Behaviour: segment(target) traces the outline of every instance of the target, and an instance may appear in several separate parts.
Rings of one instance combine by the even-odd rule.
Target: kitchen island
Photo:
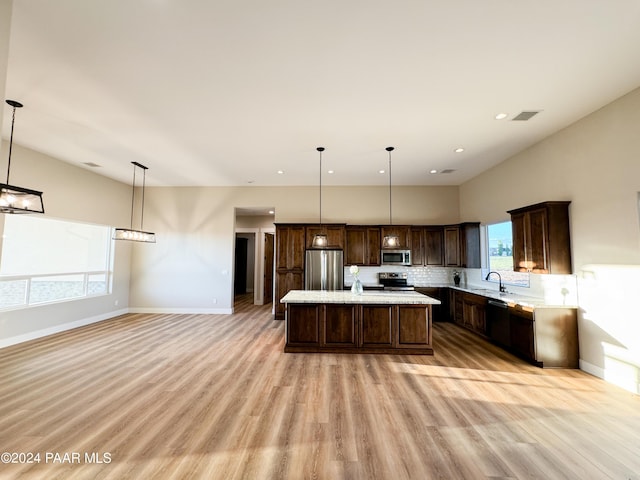
[[[338,353],[433,354],[432,339],[432,324],[431,305],[440,304],[438,300],[416,292],[365,292],[360,295],[355,295],[348,291],[321,291],[291,290],[280,301],[285,304],[285,352],[310,353],[327,352]]]

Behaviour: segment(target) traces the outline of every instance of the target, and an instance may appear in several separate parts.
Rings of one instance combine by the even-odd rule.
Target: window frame
[[[491,270],[490,263],[490,256],[489,227],[505,223],[511,223],[510,219],[484,224],[481,225],[481,233],[480,237],[481,243],[481,279],[482,281],[498,285],[499,283],[497,276],[493,275],[487,280],[485,280],[490,271],[497,271],[495,270]],[[531,288],[531,281],[530,274],[513,270],[509,270],[509,276],[501,275],[502,284],[514,287],[525,288]],[[522,281],[518,283],[510,281],[509,277],[517,276],[521,277]],[[503,270],[498,270],[498,273],[505,271]],[[511,246],[513,247],[513,242]]]

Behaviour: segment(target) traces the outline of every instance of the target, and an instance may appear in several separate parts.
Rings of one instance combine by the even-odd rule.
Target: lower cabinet
[[[350,304],[300,304],[292,303],[287,305],[285,322],[286,334],[285,352],[315,352],[433,354],[431,327],[431,305],[372,305]]]
[[[487,304],[487,298],[482,296],[468,293],[453,289],[450,289],[450,317],[453,322],[457,324],[484,336],[487,336],[486,308]]]
[[[445,288],[437,287],[416,287],[416,291],[423,294],[441,301],[441,304],[436,304],[432,305],[432,320],[436,322],[439,321],[446,321],[448,316],[448,311],[449,297]]]
[[[573,368],[579,368],[579,353],[577,319],[577,310],[573,308],[539,308],[529,311],[517,306],[509,308],[510,336],[510,350],[515,354],[535,365],[542,367]]]
[[[279,302],[279,299],[285,296],[290,290],[300,290],[304,289],[304,272],[300,269],[291,270],[276,271],[276,276],[275,287],[276,291],[275,314],[275,319],[282,320],[285,318],[285,305]]]

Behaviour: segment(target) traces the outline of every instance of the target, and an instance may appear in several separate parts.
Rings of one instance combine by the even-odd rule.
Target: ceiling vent
[[[444,169],[439,173],[444,174],[449,174],[455,172],[455,169]]]
[[[94,168],[101,167],[101,165],[99,165],[93,162],[83,162],[84,165]]]
[[[540,112],[538,111],[523,111],[520,113],[511,120],[516,121],[527,121],[531,119],[534,116]]]

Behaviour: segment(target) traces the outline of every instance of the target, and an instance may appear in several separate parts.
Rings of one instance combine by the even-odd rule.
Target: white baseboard
[[[163,308],[141,307],[135,307],[133,308],[129,308],[129,313],[143,313],[166,314],[164,313],[173,314],[233,314],[233,308],[219,308],[215,309],[209,308]]]
[[[51,335],[76,328],[103,321],[128,313],[128,308],[115,311],[67,323],[54,326],[49,328],[43,329],[12,337],[0,339],[0,348],[4,348],[10,346]]]
[[[605,370],[600,367],[594,365],[581,359],[579,361],[579,368],[587,373],[602,379],[606,378],[605,377]]]

